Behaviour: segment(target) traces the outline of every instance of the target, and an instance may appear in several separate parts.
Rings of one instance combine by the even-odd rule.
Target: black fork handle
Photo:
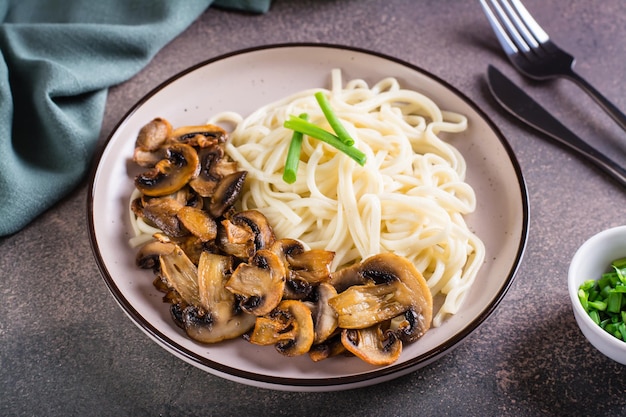
[[[585,79],[573,70],[564,76],[575,83],[593,99],[594,99],[599,106],[603,108],[608,115],[624,130],[626,131],[626,115]]]

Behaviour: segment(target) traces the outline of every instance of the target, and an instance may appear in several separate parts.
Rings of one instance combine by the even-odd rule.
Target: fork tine
[[[518,49],[516,45],[511,38],[507,35],[507,31],[502,27],[498,18],[494,14],[486,0],[480,0],[481,5],[486,16],[496,36],[502,47],[507,55],[518,53]]]
[[[512,6],[508,0],[501,0],[501,3],[504,7],[508,16],[517,30],[518,34],[523,38],[530,49],[537,48],[539,45],[538,41],[530,31],[525,22],[525,19],[532,18],[528,12],[518,0],[510,0],[514,3]],[[519,8],[523,9],[525,13],[523,16]],[[534,20],[533,21],[537,27],[538,26]]]
[[[514,54],[520,51],[527,54],[530,50],[530,46],[526,43],[524,36],[520,34],[516,24],[511,21],[511,18],[518,18],[512,11],[506,0],[502,0],[499,2],[496,0],[489,0],[494,10],[497,17],[498,25],[500,30],[496,33],[500,38],[500,31],[505,32],[501,35],[507,34],[505,35],[509,38],[509,42],[515,45]],[[505,48],[507,55],[511,55],[511,53]],[[505,11],[500,3],[504,4]]]
[[[513,8],[516,9],[517,13],[521,18],[521,19],[537,41],[537,42],[541,44],[546,42],[550,40],[549,36],[543,29],[536,21],[521,2],[520,0],[511,0]]]

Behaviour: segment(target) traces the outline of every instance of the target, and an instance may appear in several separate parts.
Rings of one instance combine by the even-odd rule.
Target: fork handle
[[[574,71],[572,69],[566,77],[575,83],[599,104],[614,120],[623,130],[626,130],[626,115],[622,112],[610,101],[585,79]]]

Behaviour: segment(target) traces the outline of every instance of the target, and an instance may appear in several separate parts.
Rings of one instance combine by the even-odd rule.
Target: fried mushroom
[[[224,129],[216,125],[210,124],[204,125],[192,125],[176,128],[171,134],[171,140],[181,143],[185,143],[194,147],[204,148],[223,143],[227,140],[227,134]]]
[[[177,191],[183,187],[197,174],[199,165],[198,156],[196,150],[192,147],[183,143],[168,144],[164,151],[165,157],[155,164],[153,168],[135,177],[135,187],[143,194],[149,196],[163,196],[171,194]]]
[[[345,329],[342,331],[341,340],[344,347],[349,351],[362,360],[370,364],[380,366],[389,365],[397,361],[402,351],[402,343],[393,332],[383,331],[379,323],[370,327],[362,329]]]
[[[246,337],[250,343],[261,345],[274,345],[278,352],[286,356],[298,356],[307,353],[310,349],[314,340],[314,326],[311,312],[307,306],[303,302],[296,300],[284,300],[278,306],[265,316],[258,317],[251,333]]]
[[[253,315],[248,314],[239,309],[236,298],[230,291],[226,290],[224,284],[232,270],[232,257],[203,252],[200,258],[198,266],[198,289],[200,302],[200,306],[189,306],[184,309],[181,320],[184,324],[184,328],[189,337],[203,343],[215,343],[241,336],[253,327],[256,319]]]
[[[225,286],[228,290],[242,298],[240,305],[243,310],[251,314],[258,316],[263,316],[273,310],[281,301],[284,289],[286,272],[283,264],[279,258],[272,252],[265,249],[261,249],[255,253],[248,263],[242,263],[238,265],[226,283]]]
[[[218,244],[225,253],[230,254],[242,259],[247,259],[254,255],[256,251],[269,248],[276,240],[275,235],[265,216],[260,211],[254,210],[247,210],[236,213],[221,221],[218,228]]]

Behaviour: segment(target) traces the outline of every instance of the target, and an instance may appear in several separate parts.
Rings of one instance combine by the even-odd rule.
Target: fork
[[[555,44],[519,0],[489,0],[490,7],[487,0],[480,0],[483,9],[501,45],[512,64],[523,74],[533,79],[540,80],[546,80],[561,77],[571,80],[592,97],[622,128],[626,131],[626,115],[622,112],[587,81],[573,70],[575,58]]]

